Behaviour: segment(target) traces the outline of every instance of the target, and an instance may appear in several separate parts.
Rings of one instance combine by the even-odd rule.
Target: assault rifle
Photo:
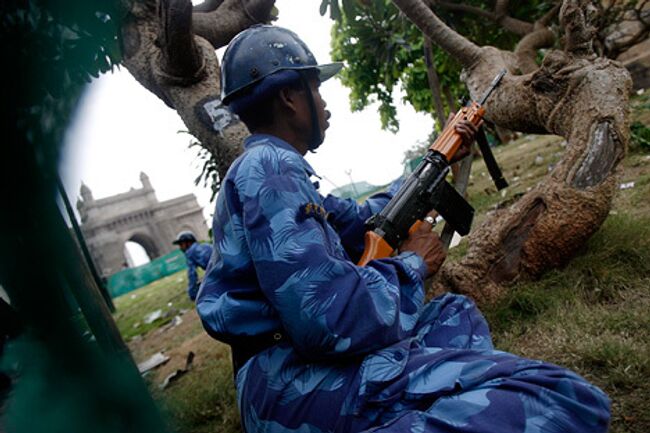
[[[462,144],[462,137],[455,131],[455,127],[461,120],[468,120],[478,127],[482,126],[485,110],[483,106],[490,95],[499,84],[506,72],[502,70],[494,79],[479,102],[472,101],[457,112],[436,140],[428,149],[423,159],[414,171],[404,182],[398,191],[382,211],[372,216],[366,223],[368,230],[365,235],[365,247],[364,252],[358,264],[363,267],[371,260],[390,256],[410,234],[422,223],[422,219],[432,210],[436,210],[455,231],[464,236],[469,233],[475,210],[445,179],[450,169],[450,162]],[[484,133],[482,129],[477,135],[477,139],[490,173],[499,189],[507,186],[495,161],[487,142],[483,143]]]

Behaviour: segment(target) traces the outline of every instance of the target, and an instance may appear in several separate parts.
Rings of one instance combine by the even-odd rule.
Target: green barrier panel
[[[179,250],[173,252],[153,260],[147,264],[133,268],[125,269],[112,275],[108,279],[108,289],[112,298],[115,298],[159,279],[187,268],[185,255]]]

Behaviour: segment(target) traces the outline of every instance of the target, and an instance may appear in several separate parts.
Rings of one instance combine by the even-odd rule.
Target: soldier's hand
[[[423,221],[415,232],[414,232],[401,244],[400,252],[411,251],[416,253],[422,257],[427,268],[427,273],[426,278],[436,273],[446,258],[446,252],[438,235],[432,231],[433,225],[429,222]],[[436,213],[432,212],[428,216],[435,220]]]
[[[450,162],[450,163],[454,163],[462,159],[471,153],[471,146],[475,140],[475,136],[478,131],[478,127],[468,120],[461,120],[455,127],[455,131],[461,136],[462,142],[460,147]],[[454,114],[453,113],[448,117],[447,124],[453,119]]]

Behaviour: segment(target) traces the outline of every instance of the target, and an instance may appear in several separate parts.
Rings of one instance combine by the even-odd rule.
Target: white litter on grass
[[[160,309],[150,313],[144,317],[144,323],[147,324],[153,323],[156,320],[162,317],[163,313],[164,312]]]
[[[619,189],[623,190],[628,189],[634,188],[636,182],[632,181],[631,182],[623,183],[619,185]]]
[[[164,380],[159,386],[160,389],[165,389],[180,377],[190,371],[195,356],[194,352],[190,351],[186,358],[186,363],[184,369],[178,369],[167,376]]]
[[[184,322],[180,315],[178,315],[174,317],[171,323],[172,327],[174,327],[179,325]]]
[[[137,366],[140,373],[144,373],[165,363],[171,358],[165,355],[161,352],[158,352],[145,361],[144,361]]]

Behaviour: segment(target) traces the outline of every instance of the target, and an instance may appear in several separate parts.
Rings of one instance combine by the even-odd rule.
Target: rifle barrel
[[[493,80],[492,82],[483,96],[478,103],[479,103],[479,105],[483,106],[489,97],[490,95],[499,84],[501,80],[506,73],[506,69],[502,69]]]

